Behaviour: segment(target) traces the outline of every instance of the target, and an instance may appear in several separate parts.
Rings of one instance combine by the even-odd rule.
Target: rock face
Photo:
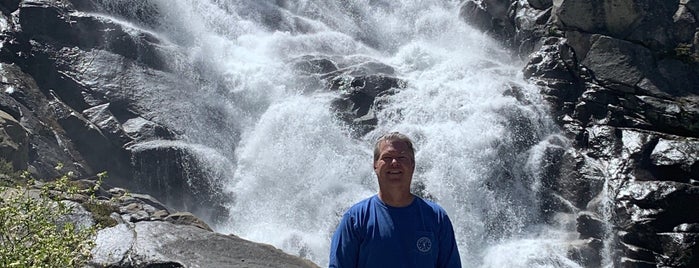
[[[514,34],[502,35],[502,27],[488,23],[475,24],[515,48],[529,62],[523,71],[526,77],[539,86],[563,129],[574,142],[574,147],[563,155],[557,172],[550,178],[549,189],[573,204],[579,212],[577,219],[581,242],[570,254],[588,267],[599,267],[604,259],[616,267],[692,267],[699,265],[699,249],[696,226],[699,222],[695,212],[699,210],[699,157],[699,45],[698,41],[699,11],[697,1],[596,0],[592,1],[572,0],[530,1],[507,1],[490,11],[491,1],[465,1],[461,14],[476,14],[464,20],[492,21],[509,20],[500,25],[515,25]],[[600,246],[604,240],[611,244],[606,248]],[[507,13],[501,13],[504,6],[508,7]]]
[[[199,171],[204,169],[192,148],[173,141],[180,139],[181,133],[170,124],[171,118],[158,118],[153,109],[177,109],[181,107],[159,107],[151,103],[152,89],[143,81],[157,81],[162,88],[191,86],[172,72],[174,67],[164,61],[163,56],[177,57],[164,41],[143,30],[128,27],[101,16],[88,14],[81,11],[98,11],[100,2],[84,1],[3,1],[2,4],[2,45],[0,52],[0,72],[3,78],[0,99],[0,109],[11,116],[25,131],[28,138],[16,137],[14,146],[6,145],[3,150],[12,150],[12,161],[18,169],[27,169],[39,178],[58,177],[53,167],[58,163],[64,164],[64,172],[71,171],[80,176],[87,176],[105,170],[110,174],[107,183],[151,194],[177,209],[200,210],[208,215],[226,215],[220,205],[226,198],[210,194],[220,187]],[[7,134],[19,135],[19,127],[6,127]],[[165,159],[168,164],[164,165],[158,159]]]
[[[102,205],[116,206],[117,210],[112,216],[119,224],[100,231],[92,265],[98,267],[315,267],[313,263],[285,254],[270,246],[248,242],[236,237],[214,233],[204,221],[188,213],[177,213],[172,211],[185,210],[206,216],[209,222],[229,218],[221,204],[229,199],[221,194],[219,183],[202,173],[206,168],[199,159],[200,151],[181,142],[183,133],[171,123],[178,120],[189,121],[200,116],[188,113],[187,104],[182,107],[163,106],[153,102],[153,92],[167,93],[169,88],[187,88],[195,101],[197,93],[191,82],[175,74],[196,68],[163,60],[181,57],[171,44],[147,31],[119,23],[115,19],[99,15],[104,1],[12,0],[0,2],[0,159],[10,163],[15,170],[27,170],[40,179],[54,178],[69,172],[81,179],[105,170],[109,175],[105,184],[125,188],[150,195],[103,193]],[[154,22],[147,20],[157,12],[148,1],[144,1],[137,13],[146,25]],[[162,118],[156,109],[172,109],[177,118]],[[215,122],[200,122],[215,127],[227,127]],[[53,167],[60,163],[64,167],[60,173]],[[214,106],[209,112],[216,113]]]

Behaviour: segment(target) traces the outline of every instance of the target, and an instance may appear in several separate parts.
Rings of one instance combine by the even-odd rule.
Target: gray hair
[[[409,149],[409,150],[414,162],[414,156],[415,154],[413,144],[410,138],[402,133],[396,132],[393,132],[382,135],[376,142],[374,148],[374,163],[378,160],[380,153],[380,146],[382,142],[387,141],[401,141],[406,143]]]

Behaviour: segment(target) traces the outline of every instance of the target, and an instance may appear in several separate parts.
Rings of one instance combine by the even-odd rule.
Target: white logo
[[[417,240],[417,244],[416,244],[419,251],[425,253],[430,251],[431,249],[432,244],[431,240],[427,237],[422,237]]]

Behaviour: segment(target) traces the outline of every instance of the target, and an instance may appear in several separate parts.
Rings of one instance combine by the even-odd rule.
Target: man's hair
[[[415,154],[413,144],[410,138],[402,133],[396,132],[392,132],[382,135],[376,142],[374,148],[374,162],[378,161],[380,154],[380,146],[382,142],[387,141],[400,141],[405,142],[409,149],[411,155],[413,159]]]

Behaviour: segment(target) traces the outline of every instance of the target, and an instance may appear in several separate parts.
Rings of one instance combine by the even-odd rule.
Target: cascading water
[[[485,35],[469,27],[458,18],[459,1],[429,0],[402,1],[382,0],[325,1],[152,0],[140,5],[125,1],[103,1],[107,10],[124,10],[139,11],[145,5],[157,11],[157,20],[138,22],[174,44],[184,57],[178,59],[196,67],[196,71],[181,69],[181,74],[199,87],[199,98],[193,110],[216,107],[219,123],[228,126],[211,129],[208,125],[181,122],[187,142],[195,143],[223,156],[225,165],[216,165],[224,193],[232,199],[229,204],[230,218],[215,227],[219,231],[274,245],[290,253],[306,257],[322,266],[327,264],[330,237],[344,210],[354,203],[375,193],[378,187],[372,169],[372,144],[377,137],[386,131],[401,131],[414,138],[417,150],[415,182],[422,194],[436,200],[447,210],[454,224],[464,267],[579,267],[567,258],[566,240],[576,238],[568,233],[570,222],[563,216],[559,224],[546,224],[541,213],[541,165],[546,148],[566,145],[555,135],[556,129],[542,108],[535,88],[525,84],[520,75],[521,64]],[[329,104],[337,94],[299,74],[292,66],[293,60],[308,55],[351,61],[356,58],[385,63],[395,68],[396,76],[408,85],[391,96],[377,115],[377,128],[360,138],[352,138],[347,126],[336,118]]]

